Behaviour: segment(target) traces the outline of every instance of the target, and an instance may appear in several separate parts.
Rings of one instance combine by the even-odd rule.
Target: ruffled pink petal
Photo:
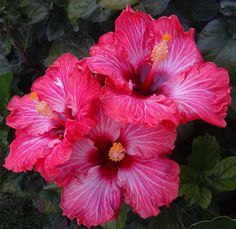
[[[55,182],[60,186],[64,186],[68,185],[71,180],[78,176],[78,174],[87,174],[88,170],[93,167],[100,164],[100,156],[92,141],[87,138],[83,138],[85,139],[81,139],[74,144],[73,143],[72,149],[72,153],[70,159],[64,163],[55,167],[56,168],[48,170],[50,169],[45,170],[45,162],[41,161],[37,164],[36,168],[39,173],[44,177],[47,182]]]
[[[147,127],[156,127],[160,122],[165,121],[169,121],[176,125],[178,124],[178,115],[175,104],[169,99],[162,95],[155,95],[148,97],[144,98],[140,98],[135,96],[123,94],[113,91],[106,87],[103,90],[101,97],[102,102],[105,113],[107,115],[118,121],[125,123],[130,123],[143,125]]]
[[[132,65],[137,67],[145,59],[147,55],[151,53],[152,45],[152,38],[150,35],[150,24],[153,20],[149,15],[144,13],[140,11],[134,11],[129,7],[125,8],[115,22],[115,35],[119,43],[124,49],[128,57],[129,62],[133,64]]]
[[[121,203],[121,193],[119,189],[116,185],[115,179],[107,179],[101,176],[101,167],[93,167],[86,176],[79,179],[73,180],[68,186],[64,187],[62,194],[61,202],[61,206],[64,215],[71,219],[77,218],[78,224],[82,224],[90,227],[93,225],[97,225],[102,224],[111,220],[116,219],[118,214]]]
[[[68,103],[67,107],[71,110],[73,116],[82,122],[84,118],[84,122],[88,121],[87,125],[91,128],[96,124],[89,126],[95,119],[94,114],[97,110],[99,103],[99,99],[101,88],[99,84],[93,77],[87,65],[86,60],[84,60],[79,62],[79,65],[77,65],[77,70],[73,72],[72,76],[67,80],[67,85],[68,93],[67,97],[68,99]],[[91,121],[90,123],[89,118]]]
[[[53,169],[58,165],[60,165],[64,163],[70,159],[72,151],[71,147],[71,143],[70,145],[67,140],[63,139],[65,140],[61,140],[63,141],[58,140],[58,144],[52,148],[51,152],[49,153],[45,159],[44,166],[45,170],[48,170]]]
[[[65,112],[67,103],[66,99],[67,87],[67,82],[71,75],[75,70],[76,67],[78,63],[78,59],[70,53],[66,53],[66,54],[61,55],[47,70],[44,76],[45,77],[41,77],[34,82],[31,90],[37,92],[40,98],[46,101],[54,111],[61,112]]]
[[[155,128],[139,126],[130,124],[125,125],[121,132],[120,139],[121,139],[127,153],[128,154],[137,156],[143,159],[148,159],[155,158],[162,155],[169,153],[174,147],[174,143],[176,139],[176,133],[175,129],[170,129],[165,126],[167,125],[160,124]]]
[[[22,97],[16,96],[12,98],[7,107],[11,112],[10,115],[7,116],[6,121],[7,125],[8,125],[13,128],[18,129],[24,129],[28,134],[35,135],[42,134],[48,131],[54,127],[55,126],[52,119],[52,114],[43,114],[38,111],[37,112],[36,104],[36,100],[30,98],[30,95],[26,95]]]
[[[4,167],[15,172],[22,172],[28,170],[32,170],[32,169],[37,161],[41,158],[43,158],[47,156],[50,152],[52,147],[57,143],[57,139],[52,139],[45,135],[38,136],[22,135],[17,134],[17,138],[11,143],[10,148],[10,153],[8,157],[6,158]]]
[[[91,58],[88,58],[88,64],[91,70],[95,73],[102,75],[109,76],[120,90],[126,90],[130,91],[131,90],[127,80],[129,78],[129,74],[133,71],[127,59],[128,58],[125,53],[122,49],[117,41],[113,32],[109,32],[100,37],[99,42],[91,47],[90,52]]]
[[[100,107],[97,114],[98,119],[98,123],[96,127],[91,130],[88,135],[88,137],[94,141],[99,137],[104,137],[112,142],[113,142],[118,139],[118,138],[120,135],[121,129],[124,125],[115,121],[109,117],[105,115],[103,109]]]
[[[191,28],[188,32],[184,32],[183,28],[177,17],[177,16],[173,15],[169,17],[161,17],[157,20],[153,21],[152,22],[151,26],[154,32],[153,37],[154,35],[157,43],[161,41],[163,35],[167,33],[171,35],[172,39],[168,43],[168,58],[158,65],[157,71],[161,73],[166,73],[170,76],[173,74],[181,73],[180,72],[185,70],[194,64],[202,62],[202,57],[198,49],[194,40],[194,29]]]
[[[163,86],[162,91],[167,97],[173,99],[176,104],[177,104],[179,112],[182,118],[182,123],[197,119],[202,119],[207,122],[214,125],[221,127],[225,127],[226,123],[224,119],[226,115],[227,108],[231,101],[230,95],[229,78],[228,74],[226,70],[222,68],[218,68],[214,63],[205,63],[201,65],[197,65],[189,70],[173,77],[170,81],[166,82]]]
[[[159,207],[163,206],[163,205],[167,206],[177,197],[179,184],[179,168],[177,164],[173,161],[169,159],[159,158],[160,159],[148,160],[140,160],[132,161],[132,165],[128,166],[121,167],[118,173],[118,179],[122,188],[125,201],[128,205],[132,206],[134,212],[138,214],[143,218],[145,218],[157,215],[160,212]]]
[[[86,118],[77,120],[73,120],[67,119],[65,125],[65,137],[69,143],[70,142],[72,144],[78,140],[80,138],[88,133],[92,127],[96,126],[96,118],[95,116],[93,121],[93,119]],[[93,105],[96,107],[96,104]],[[93,113],[90,114],[94,114],[94,111]]]

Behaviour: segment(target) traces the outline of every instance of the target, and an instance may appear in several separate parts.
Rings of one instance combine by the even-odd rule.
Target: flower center
[[[109,159],[115,162],[122,161],[120,160],[124,159],[125,155],[125,150],[123,146],[120,142],[116,143],[117,142],[113,143],[112,147],[110,148],[108,156],[109,156]]]
[[[52,117],[54,116],[52,111],[50,107],[48,105],[46,101],[39,101],[38,96],[36,92],[32,92],[29,94],[29,98],[34,101],[35,101],[35,108],[38,113],[44,116],[48,117]]]
[[[153,81],[154,76],[157,68],[158,64],[162,62],[167,58],[168,54],[168,42],[171,41],[172,38],[170,34],[166,33],[162,36],[162,41],[154,46],[153,51],[152,49],[151,57],[152,65],[150,70],[141,87],[142,92],[146,92],[149,88]]]

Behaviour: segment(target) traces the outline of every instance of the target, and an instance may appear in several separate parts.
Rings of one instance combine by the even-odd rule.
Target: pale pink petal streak
[[[226,70],[222,68],[218,68],[214,63],[205,63],[201,65],[197,65],[193,68],[188,71],[182,73],[177,75],[163,85],[162,92],[164,94],[168,97],[174,100],[178,107],[183,123],[193,120],[198,119],[202,119],[209,123],[223,128],[226,124],[224,120],[226,114],[227,108],[231,101],[230,96],[229,78],[228,74]]]
[[[159,207],[163,206],[163,205],[167,206],[176,198],[178,193],[179,179],[178,175],[179,173],[179,167],[175,162],[168,159],[160,159],[148,160],[139,160],[132,162],[133,164],[127,168],[127,167],[121,168],[118,173],[118,179],[121,186],[125,193],[123,193],[125,202],[132,207],[133,211],[138,214],[143,218],[145,218],[157,215],[160,212]]]
[[[148,159],[155,158],[161,155],[164,155],[171,152],[174,147],[174,143],[176,138],[176,130],[167,128],[166,125],[160,124],[155,128],[151,127],[146,127],[130,124],[127,125],[125,125],[121,132],[120,139],[122,139],[122,143],[123,143],[127,153],[130,155],[135,155],[141,157],[139,158]]]
[[[75,69],[79,61],[76,57],[69,53],[68,53],[61,55],[47,70],[44,76],[36,80],[33,84],[31,90],[37,92],[40,98],[44,100],[49,104],[52,109],[58,112],[65,112],[67,103],[66,99],[67,87],[67,82],[71,75]]]
[[[117,218],[119,210],[121,203],[121,193],[119,189],[116,185],[115,180],[111,179],[106,179],[101,176],[100,171],[100,167],[95,167],[90,170],[88,174],[80,179],[76,179],[71,182],[68,186],[64,187],[62,194],[61,202],[61,206],[63,210],[63,214],[72,219],[77,218],[78,224],[82,224],[90,227],[93,225],[97,225],[102,224],[111,220]]]
[[[152,37],[150,35],[150,24],[153,19],[148,15],[142,12],[137,11],[133,11],[130,7],[127,7],[121,14],[117,19],[115,23],[115,35],[120,45],[122,45],[130,63],[137,68],[147,56],[147,54],[151,52]]]

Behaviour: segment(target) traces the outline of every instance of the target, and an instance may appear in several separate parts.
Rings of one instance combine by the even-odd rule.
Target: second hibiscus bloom
[[[168,121],[176,125],[197,119],[201,119],[211,124],[223,127],[226,125],[224,119],[226,115],[227,108],[230,103],[230,96],[229,77],[227,72],[224,68],[219,68],[213,63],[204,62],[194,40],[194,30],[184,31],[177,17],[173,15],[169,17],[162,17],[157,20],[152,19],[150,16],[142,12],[135,12],[128,6],[118,18],[115,23],[115,31],[107,33],[100,38],[98,43],[91,48],[90,53],[91,57],[88,62],[90,68],[95,73],[107,76],[101,98],[105,113],[118,121],[125,123],[131,123],[154,127],[163,121]]]

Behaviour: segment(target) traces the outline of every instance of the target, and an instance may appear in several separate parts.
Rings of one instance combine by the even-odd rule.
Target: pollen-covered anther
[[[112,144],[114,145],[110,148],[109,153],[109,159],[115,162],[121,161],[125,156],[125,150],[123,146],[120,142],[116,143],[116,142]]]
[[[162,41],[154,46],[153,51],[152,49],[151,60],[154,63],[159,63],[166,59],[168,54],[168,47],[167,43],[170,41],[171,41],[172,38],[170,34],[165,33],[162,37]]]
[[[36,111],[40,114],[44,116],[51,117],[53,116],[53,113],[51,109],[45,101],[40,101],[36,102]]]

